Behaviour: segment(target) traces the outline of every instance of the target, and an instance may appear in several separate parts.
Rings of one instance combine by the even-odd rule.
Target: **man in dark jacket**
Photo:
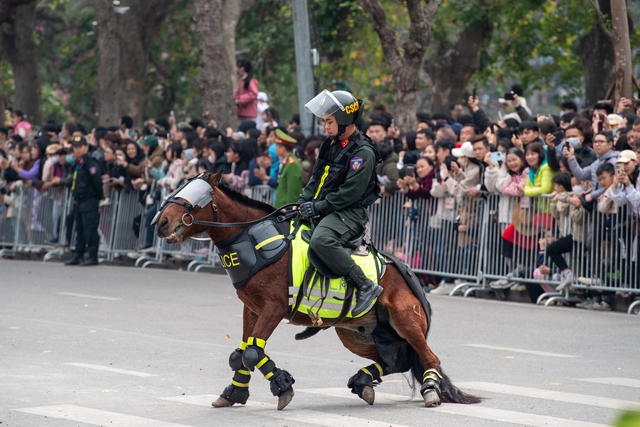
[[[65,265],[75,265],[90,266],[98,264],[98,254],[99,242],[98,228],[100,216],[99,211],[99,202],[103,197],[103,191],[100,167],[98,161],[89,155],[87,141],[82,137],[75,137],[72,141],[74,161],[72,166],[73,174],[65,179],[61,179],[60,184],[71,187],[74,203],[74,219],[76,231],[76,241],[74,255]],[[84,259],[84,254],[87,250],[90,258]]]
[[[346,91],[330,91],[325,90],[304,106],[307,111],[323,119],[326,133],[329,137],[321,144],[318,158],[315,164],[313,174],[299,201],[301,216],[318,221],[310,242],[311,250],[338,275],[342,276],[356,289],[356,304],[351,313],[354,318],[364,312],[381,293],[383,288],[368,279],[362,270],[342,247],[346,242],[362,233],[368,220],[368,208],[379,196],[379,190],[375,168],[381,160],[377,150],[372,141],[357,131],[355,123],[362,113],[362,102]]]

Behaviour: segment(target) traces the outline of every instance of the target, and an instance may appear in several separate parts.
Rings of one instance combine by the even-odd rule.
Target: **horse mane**
[[[275,209],[272,205],[250,198],[243,194],[233,189],[226,184],[220,183],[217,187],[227,196],[231,199],[240,203],[245,206],[250,208],[254,208],[265,212],[266,213],[272,213]]]

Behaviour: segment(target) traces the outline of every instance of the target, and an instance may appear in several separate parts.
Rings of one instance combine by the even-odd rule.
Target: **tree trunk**
[[[220,130],[230,126],[236,128],[237,124],[234,100],[234,88],[230,77],[232,70],[225,41],[224,32],[219,30],[223,27],[223,7],[222,0],[195,0],[196,36],[200,58],[200,72],[198,77],[199,91],[202,99],[203,115],[205,122],[215,118]]]
[[[255,4],[256,0],[223,0],[222,16],[224,17],[222,25],[224,35],[226,55],[228,59],[231,73],[230,76],[233,88],[237,85],[236,65],[237,61],[236,54],[236,44],[235,37],[237,24],[243,13],[249,10]]]
[[[42,105],[40,83],[37,66],[33,33],[35,26],[36,1],[28,2],[23,1],[10,3],[2,7],[4,14],[0,19],[4,22],[2,26],[3,32],[3,48],[5,57],[12,67],[15,89],[13,107],[23,111],[27,116],[27,120],[32,123],[38,125],[42,123]]]
[[[374,28],[379,37],[386,60],[392,72],[393,84],[394,114],[397,126],[403,131],[415,130],[416,121],[416,94],[420,72],[425,51],[430,41],[431,35],[431,22],[442,0],[427,0],[425,6],[421,0],[406,0],[410,24],[408,40],[402,45],[403,56],[396,42],[398,36],[391,28],[386,18],[385,12],[379,0],[358,0],[359,5],[371,16]]]
[[[590,31],[579,39],[575,49],[576,54],[579,56],[583,64],[585,75],[585,101],[587,106],[592,106],[600,100],[605,99],[608,90],[611,86],[614,80],[615,74],[615,55],[612,42],[605,30],[596,19]],[[610,0],[598,0],[600,11],[606,15],[611,16]],[[597,10],[595,14],[600,14]]]
[[[429,74],[433,86],[431,112],[448,113],[451,104],[458,102],[466,104],[464,97],[470,79],[476,73],[480,66],[480,58],[486,41],[492,30],[492,23],[486,19],[472,27],[465,27],[453,45],[443,42],[439,42],[436,48],[436,53],[426,58],[423,69]]]
[[[632,66],[632,60],[630,44],[628,17],[627,13],[626,0],[611,0],[611,9],[612,29],[611,33],[616,62],[616,89],[613,95],[613,105],[616,106],[621,96],[629,99],[633,99]]]
[[[130,10],[117,9],[122,13],[118,13],[111,0],[95,0],[94,5],[98,39],[98,123],[108,126],[117,125],[122,115],[127,115],[133,118],[134,126],[142,126],[144,115],[144,101],[148,59],[152,42],[162,23],[174,5],[175,0],[158,0],[151,2],[143,0],[131,0],[126,3]]]
[[[6,127],[5,118],[6,120],[5,113],[6,107],[5,100],[2,83],[0,83],[0,127]],[[3,75],[3,44],[0,36],[0,71],[0,76]],[[0,35],[2,34],[0,31]],[[1,30],[1,23],[0,28]]]

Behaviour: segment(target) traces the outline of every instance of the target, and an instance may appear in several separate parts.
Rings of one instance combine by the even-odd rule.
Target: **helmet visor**
[[[332,93],[325,89],[305,105],[305,110],[319,118],[323,118],[327,115],[331,115],[339,111],[344,111],[345,107],[336,99]]]

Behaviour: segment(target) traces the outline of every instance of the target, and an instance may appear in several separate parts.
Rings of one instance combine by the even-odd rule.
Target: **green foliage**
[[[38,10],[37,21],[34,37],[36,42],[39,70],[43,85],[43,119],[53,119],[57,121],[75,120],[89,124],[95,123],[95,97],[98,79],[97,72],[97,38],[95,32],[92,2],[82,1],[58,0]]]
[[[145,112],[148,117],[168,117],[172,109],[178,117],[200,117],[202,109],[200,96],[198,92],[197,78],[199,71],[199,55],[195,33],[195,9],[191,0],[179,0],[173,10],[163,24],[152,44],[146,90],[147,95]]]
[[[270,105],[279,111],[281,123],[286,124],[294,113],[298,113],[297,83],[296,76],[294,42],[292,16],[292,7],[290,2],[279,0],[258,0],[254,6],[249,12],[245,13],[238,23],[236,31],[236,51],[242,52],[241,57],[249,60],[254,68],[254,76],[259,80],[259,90],[268,94]]]

